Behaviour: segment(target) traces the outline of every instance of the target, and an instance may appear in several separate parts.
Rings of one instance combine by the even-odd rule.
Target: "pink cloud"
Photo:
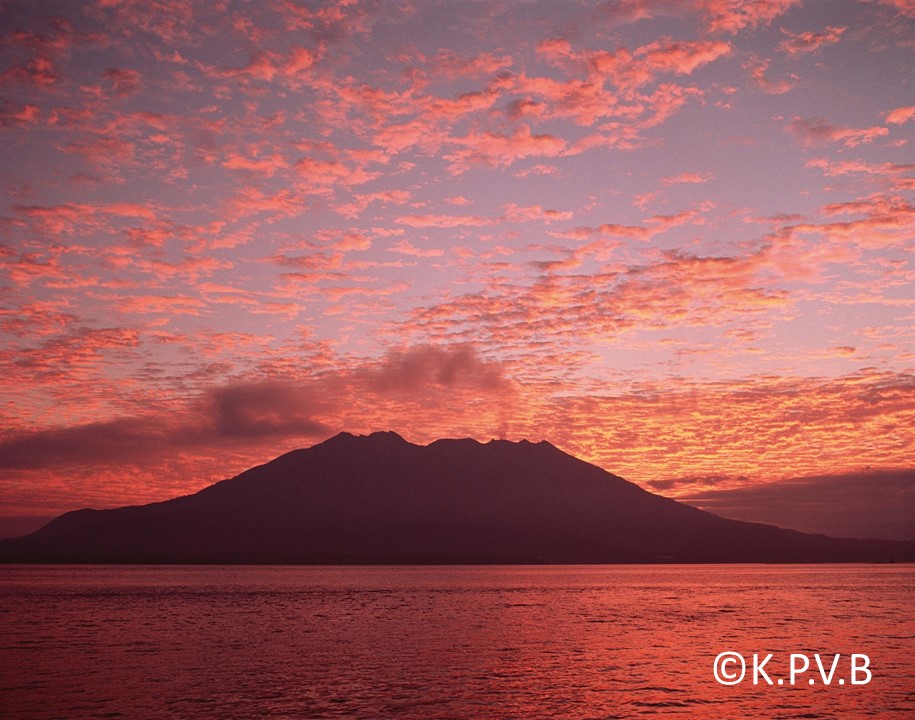
[[[505,219],[510,222],[544,221],[548,223],[561,220],[571,220],[573,216],[573,211],[560,211],[552,209],[545,209],[540,205],[524,206],[520,206],[510,203],[504,207]]]
[[[33,104],[15,105],[4,103],[0,108],[0,127],[4,127],[12,124],[29,125],[36,123],[40,119],[41,111],[39,107]]]
[[[73,10],[65,3],[54,6],[79,26],[104,28],[108,40],[90,40],[33,10],[25,23],[42,31],[5,35],[1,124],[10,160],[0,221],[0,271],[6,287],[0,321],[4,336],[0,441],[92,425],[85,433],[43,436],[68,448],[112,434],[117,462],[74,469],[60,461],[46,478],[17,476],[17,497],[59,492],[70,498],[146,497],[246,466],[301,443],[308,428],[405,427],[417,436],[498,431],[548,434],[592,458],[649,474],[677,467],[751,464],[758,470],[796,461],[787,449],[772,463],[758,459],[791,430],[780,424],[797,393],[838,397],[814,437],[821,458],[833,451],[826,427],[860,387],[878,395],[884,381],[905,392],[895,376],[810,387],[789,373],[824,376],[863,366],[899,368],[914,358],[905,343],[910,311],[913,166],[895,158],[915,111],[876,97],[869,107],[879,126],[844,127],[841,111],[825,107],[823,120],[804,115],[805,93],[769,97],[746,86],[778,93],[799,81],[783,68],[813,73],[824,98],[842,97],[842,64],[814,62],[837,41],[844,59],[877,70],[896,56],[903,19],[870,2],[854,5],[861,26],[801,32],[809,14],[788,12],[796,3],[725,0],[614,1],[590,8],[558,2],[491,35],[492,22],[516,16],[511,5],[476,14],[459,3],[447,8],[369,3],[242,3],[227,9],[169,0],[106,0]],[[194,436],[163,467],[156,452],[133,454],[139,427],[118,419],[142,420],[163,443],[183,428]],[[781,123],[809,150],[766,163],[772,122]],[[877,424],[866,430],[885,457],[899,458],[912,447]],[[714,456],[702,435],[705,426],[716,428],[715,443],[735,443],[737,458]],[[852,436],[839,429],[836,462],[857,462]],[[425,21],[454,13],[453,31],[425,35]],[[680,385],[644,380],[641,401],[631,383],[660,376],[707,379]],[[886,406],[880,422],[901,424],[908,416]],[[124,323],[119,335],[78,330]],[[759,417],[766,443],[753,439],[750,424]],[[781,409],[770,417],[757,389]],[[298,414],[278,393],[302,401]],[[797,465],[816,461],[802,446]],[[749,419],[724,406],[740,402]],[[628,428],[613,425],[622,407]],[[773,171],[785,193],[771,192]]]
[[[317,54],[313,51],[307,48],[301,47],[296,47],[292,51],[284,60],[281,64],[279,70],[282,75],[286,77],[295,77],[303,73],[311,68],[317,60]]]
[[[18,13],[22,11],[28,14],[29,8],[5,8],[4,15],[10,26],[0,43],[10,50],[4,53],[10,64],[0,75],[0,86],[7,82],[20,83],[27,88],[56,96],[65,91],[66,81],[76,74],[75,69],[70,63],[74,53],[90,48],[99,49],[106,47],[111,43],[107,33],[100,30],[80,30],[73,22],[63,17],[65,10],[60,8],[53,13],[43,12],[33,13],[33,17],[28,19]],[[42,31],[36,32],[19,29],[21,21],[26,26],[43,27]],[[40,17],[43,22],[33,23],[34,17]]]
[[[139,295],[116,299],[121,310],[126,313],[135,313],[139,315],[158,314],[169,316],[180,315],[190,315],[194,316],[201,315],[205,304],[201,299],[195,297],[183,295]]]
[[[429,99],[425,109],[425,114],[429,117],[435,119],[445,119],[453,121],[465,115],[491,108],[499,97],[495,92],[485,92],[476,91],[465,93],[452,100],[437,98]]]
[[[300,196],[289,190],[283,190],[269,195],[256,187],[240,188],[237,193],[226,201],[231,217],[235,219],[261,213],[269,213],[281,216],[295,216],[305,209],[305,202]]]
[[[772,95],[778,95],[786,93],[796,88],[798,77],[793,75],[788,79],[783,79],[775,81],[769,79],[766,74],[770,64],[769,60],[754,59],[745,66],[750,71],[750,76],[754,83],[766,93]]]
[[[686,88],[672,84],[662,84],[647,98],[649,109],[653,114],[641,122],[644,127],[651,127],[656,126],[664,122],[683,107],[689,98],[702,95],[702,91],[696,88]]]
[[[515,176],[521,178],[531,176],[544,176],[557,174],[560,170],[556,167],[543,164],[537,164],[531,167],[521,170],[515,173]]]
[[[7,252],[3,253],[4,248],[0,247],[0,270],[10,281],[16,285],[25,287],[36,281],[63,280],[67,277],[66,271],[61,265],[58,256],[44,257],[40,254],[27,252],[17,253],[11,249]]]
[[[664,72],[672,72],[689,75],[699,67],[730,53],[732,48],[729,43],[718,41],[695,41],[691,42],[657,42],[641,47],[636,51],[636,55],[644,57],[645,61],[652,70]]]
[[[577,124],[590,126],[599,118],[614,114],[617,102],[616,98],[605,89],[602,82],[597,82],[592,78],[581,79],[577,78],[561,81],[552,78],[526,75],[522,74],[506,81],[514,93],[525,96],[509,103],[506,112],[510,119],[530,117],[534,119],[567,117],[573,119]],[[530,96],[538,96],[545,99],[546,103],[532,101]]]
[[[713,176],[709,173],[684,172],[673,176],[669,176],[662,178],[661,183],[663,186],[668,187],[679,184],[700,184],[707,183]]]
[[[286,160],[282,155],[276,154],[265,157],[249,157],[240,155],[236,153],[229,153],[226,158],[222,163],[223,167],[231,169],[245,170],[271,177],[279,170],[288,168],[289,166]]]
[[[745,28],[752,28],[762,24],[768,24],[794,6],[800,4],[800,0],[692,0],[691,4],[701,11],[708,19],[710,32],[723,32],[734,34]]]
[[[101,168],[109,168],[117,172],[132,163],[137,153],[137,148],[134,142],[114,137],[96,137],[88,139],[70,142],[64,146],[64,150],[81,155],[92,164]]]
[[[336,229],[317,232],[308,240],[300,241],[299,246],[316,249],[330,249],[344,252],[367,250],[372,247],[372,239],[369,234],[360,230],[351,230]]]
[[[404,281],[378,287],[370,287],[361,285],[345,286],[339,285],[322,289],[321,293],[332,302],[343,300],[350,301],[354,298],[360,297],[367,298],[386,298],[392,295],[405,292],[410,289],[410,285]],[[337,306],[328,309],[328,313],[333,314],[342,313],[344,308]],[[371,311],[378,312],[378,307],[370,305]]]
[[[395,223],[417,228],[425,228],[434,227],[445,228],[465,226],[478,227],[492,224],[493,220],[479,216],[463,215],[458,216],[452,215],[430,214],[419,215],[415,214],[412,215],[403,215],[395,218]]]
[[[859,145],[869,143],[880,137],[890,134],[887,128],[879,126],[858,129],[854,128],[847,128],[833,125],[821,118],[804,119],[796,116],[789,125],[788,130],[798,138],[802,144],[809,146],[833,142],[840,142],[849,147],[855,147]]]
[[[54,235],[79,234],[100,229],[105,224],[104,216],[123,218],[138,218],[146,220],[155,220],[158,216],[156,208],[138,203],[111,203],[105,205],[73,204],[50,206],[41,206],[21,205],[13,206],[16,212],[34,221],[45,231]]]
[[[41,89],[46,89],[56,84],[61,77],[60,71],[50,58],[40,55],[31,60],[26,64],[10,68],[0,75],[0,83],[9,80],[14,80]]]
[[[248,64],[244,66],[222,70],[220,74],[226,77],[230,77],[245,78],[270,82],[276,76],[278,69],[270,55],[265,52],[258,52],[252,56]]]
[[[349,166],[338,160],[322,160],[310,157],[306,157],[297,161],[294,166],[305,182],[306,186],[314,187],[340,185],[346,187],[361,185],[377,177],[377,173],[371,172],[360,166]]]
[[[620,224],[606,223],[596,227],[583,226],[578,227],[556,233],[558,237],[563,237],[575,239],[586,239],[598,234],[615,237],[639,240],[644,240],[650,238],[652,234],[651,229],[643,226],[622,225]]]
[[[424,67],[429,73],[449,78],[469,78],[490,76],[507,69],[513,65],[513,61],[510,55],[497,56],[491,53],[483,53],[473,56],[465,56],[451,50],[440,50],[436,55],[425,61]]]
[[[373,3],[331,3],[324,6],[315,6],[303,5],[292,0],[280,0],[276,6],[289,30],[306,31],[321,44],[340,44],[352,37],[369,32],[380,14],[380,6]]]
[[[632,23],[647,19],[670,16],[683,17],[694,13],[702,17],[709,32],[735,34],[741,30],[769,23],[795,5],[800,4],[800,0],[620,0],[612,4],[607,4],[607,16],[618,22]]]
[[[123,467],[135,463],[156,468],[156,459],[168,454],[171,462],[192,461],[198,453],[217,453],[224,456],[225,448],[249,449],[268,439],[323,437],[333,432],[320,417],[335,414],[340,405],[337,395],[348,389],[373,401],[394,408],[429,402],[434,395],[444,401],[458,393],[504,394],[509,386],[502,364],[481,358],[470,344],[443,346],[422,345],[389,351],[377,361],[368,361],[355,368],[320,378],[275,378],[210,385],[189,402],[168,412],[123,416],[104,421],[23,430],[0,435],[0,470],[46,469]],[[124,339],[111,338],[120,345]]]
[[[289,53],[282,53],[271,51],[260,51],[253,54],[247,65],[221,69],[207,68],[208,73],[219,77],[234,78],[249,81],[271,82],[275,79],[293,83],[310,78],[312,66],[320,59],[322,50],[317,51],[296,45]]]
[[[654,201],[665,194],[665,189],[674,186],[684,184],[703,184],[708,182],[714,176],[710,173],[705,173],[685,172],[676,175],[663,177],[660,182],[660,187],[656,190],[638,195],[634,199],[634,205],[643,210]]]
[[[270,261],[282,265],[312,271],[321,271],[338,270],[342,268],[343,262],[343,253],[337,251],[333,252],[316,252],[305,255],[298,256],[276,255],[270,258]],[[331,277],[330,273],[325,277]],[[337,275],[344,277],[341,273]]]
[[[409,121],[401,123],[395,123],[391,122],[383,125],[376,131],[373,137],[373,143],[383,149],[385,153],[392,156],[418,145],[423,146],[436,147],[443,141],[444,137],[431,120],[426,118],[415,118]]]
[[[881,4],[895,9],[900,14],[906,17],[915,18],[915,0],[876,0]]]
[[[862,214],[861,218],[820,223],[801,223],[785,228],[786,236],[799,238],[804,235],[818,235],[837,245],[851,248],[880,249],[905,246],[910,241],[915,223],[915,207],[900,197],[878,193],[853,201],[829,204],[821,210],[828,217]]]
[[[388,251],[410,256],[427,258],[434,257],[440,257],[444,255],[444,251],[439,248],[420,248],[414,245],[406,239],[402,239],[388,248]]]
[[[462,137],[455,137],[450,140],[450,144],[458,146],[458,149],[444,156],[450,163],[450,171],[454,174],[461,174],[474,165],[479,164],[500,167],[506,167],[521,159],[532,157],[556,157],[568,146],[565,140],[550,134],[534,134],[528,125],[519,125],[510,136],[491,132],[472,132]]]
[[[129,266],[130,270],[146,273],[165,285],[179,278],[191,283],[195,283],[202,277],[210,277],[216,270],[233,268],[233,264],[229,261],[212,257],[195,256],[189,255],[174,261],[157,258],[153,259],[137,258],[119,264],[125,267]],[[116,261],[111,261],[116,265]]]
[[[525,117],[545,118],[549,111],[547,104],[540,102],[536,102],[528,98],[520,98],[514,100],[509,103],[506,109],[506,114],[509,119],[514,120],[519,120]]]
[[[888,123],[901,125],[915,118],[915,106],[903,106],[895,109],[888,113],[886,120]]]
[[[639,89],[654,81],[661,73],[691,74],[698,68],[731,52],[730,44],[718,41],[688,41],[674,42],[667,39],[644,45],[633,53],[622,47],[612,51],[575,50],[566,38],[551,38],[540,43],[536,49],[540,55],[572,76],[569,80],[523,74],[503,77],[503,85],[521,96],[508,105],[509,117],[559,118],[570,117],[579,125],[592,126],[601,118],[619,117],[627,122],[613,124],[613,134],[596,135],[578,140],[572,148],[573,154],[597,147],[634,147],[640,130],[661,123],[682,106],[688,96],[702,94],[701,89],[665,83],[658,86],[648,95],[640,94]],[[544,97],[545,105],[531,98]],[[609,123],[600,127],[605,131],[611,127]]]
[[[96,212],[123,217],[137,217],[152,220],[158,218],[158,214],[154,207],[137,203],[111,203],[111,204],[92,206],[85,206]]]
[[[824,45],[837,43],[847,28],[830,26],[820,33],[809,32],[793,33],[783,28],[781,32],[788,37],[778,45],[778,49],[794,57],[804,54],[815,52]]]
[[[858,160],[831,160],[827,158],[815,158],[806,162],[804,167],[815,167],[821,169],[826,176],[831,177],[858,174],[864,174],[891,177],[915,170],[915,164],[897,164],[891,163],[871,164]]]
[[[100,23],[116,30],[148,33],[171,45],[189,41],[192,36],[192,29],[200,30],[208,26],[203,9],[179,0],[103,0],[89,10],[100,19]]]

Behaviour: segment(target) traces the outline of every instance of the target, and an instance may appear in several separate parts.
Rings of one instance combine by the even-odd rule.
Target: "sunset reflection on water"
[[[92,717],[118,713],[131,717],[571,718],[686,717],[904,717],[915,710],[911,600],[915,586],[915,567],[860,566],[208,567],[0,567],[0,632],[4,718]],[[848,676],[846,657],[855,652],[869,655],[874,678],[868,685],[823,686],[814,668],[795,687],[743,684],[725,688],[714,681],[712,662],[724,650],[775,655],[765,668],[773,678],[786,675],[791,652],[843,656],[835,677]]]

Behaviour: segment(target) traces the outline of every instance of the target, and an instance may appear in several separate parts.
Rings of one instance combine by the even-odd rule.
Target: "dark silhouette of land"
[[[294,451],[191,495],[153,504],[108,510],[79,510],[62,515],[31,535],[0,541],[0,562],[164,563],[630,563],[915,561],[915,543],[831,538],[723,518],[650,493],[625,480],[567,454],[548,443],[460,440],[439,440],[427,446],[412,445],[393,432],[359,436],[342,433],[311,448]]]

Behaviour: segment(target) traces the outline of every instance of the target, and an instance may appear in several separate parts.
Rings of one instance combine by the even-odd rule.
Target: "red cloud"
[[[62,80],[61,66],[72,51],[80,46],[107,44],[107,38],[100,33],[84,33],[77,30],[70,21],[59,18],[50,18],[50,32],[45,33],[31,32],[12,28],[4,34],[3,45],[24,51],[28,60],[21,56],[14,59],[12,63],[0,76],[0,85],[5,81],[17,81],[40,90],[51,90]],[[11,22],[17,22],[18,18],[13,15],[5,19]]]
[[[103,77],[112,83],[115,95],[125,97],[136,93],[140,87],[141,77],[140,73],[134,70],[113,68],[105,71]]]
[[[0,76],[0,81],[11,79],[43,89],[49,88],[58,82],[61,76],[59,71],[51,59],[44,56],[38,56],[23,66],[10,68]]]
[[[5,103],[0,106],[0,127],[5,127],[13,124],[30,125],[38,121],[41,114],[40,108],[36,105],[31,104],[21,105],[16,105]]]

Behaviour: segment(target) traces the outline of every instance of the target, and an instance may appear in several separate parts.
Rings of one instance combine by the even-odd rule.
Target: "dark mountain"
[[[589,563],[915,561],[915,543],[837,539],[722,518],[656,495],[559,450],[548,443],[459,440],[439,440],[427,446],[412,445],[393,432],[358,437],[343,433],[308,449],[297,450],[191,495],[148,505],[99,511],[81,510],[64,514],[33,534],[0,542],[0,560],[8,562],[259,563]]]

